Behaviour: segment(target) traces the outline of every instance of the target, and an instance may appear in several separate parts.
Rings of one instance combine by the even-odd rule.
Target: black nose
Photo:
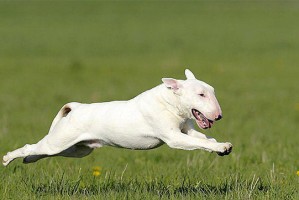
[[[216,121],[221,119],[222,117],[222,115],[218,115],[218,117],[214,119],[216,120]]]

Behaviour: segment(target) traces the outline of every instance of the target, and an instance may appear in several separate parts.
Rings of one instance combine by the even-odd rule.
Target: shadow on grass
[[[171,197],[188,197],[186,196],[201,197],[218,196],[224,197],[233,193],[247,194],[249,197],[255,193],[265,194],[270,190],[269,186],[265,184],[259,179],[257,179],[250,181],[240,179],[236,181],[231,179],[221,182],[212,184],[203,182],[193,183],[189,180],[183,180],[182,182],[170,183],[162,178],[163,179],[156,179],[151,181],[139,180],[131,180],[127,181],[115,180],[110,179],[110,180],[99,181],[94,179],[90,184],[85,185],[83,180],[81,179],[74,182],[69,182],[62,177],[61,179],[44,184],[32,184],[31,187],[33,193],[39,196],[56,195],[62,195],[73,196],[79,195],[90,196],[97,195],[106,196],[115,195],[119,196],[126,195],[129,193],[141,196],[155,196],[159,198],[164,197],[170,198]]]

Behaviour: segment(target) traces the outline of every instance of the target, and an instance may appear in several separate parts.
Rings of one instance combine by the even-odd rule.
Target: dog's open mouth
[[[195,109],[192,109],[192,113],[196,120],[196,122],[200,128],[204,129],[211,128],[213,124],[213,121],[206,118],[202,113]]]

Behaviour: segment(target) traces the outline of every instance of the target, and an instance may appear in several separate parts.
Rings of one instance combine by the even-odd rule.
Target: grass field
[[[296,173],[299,169],[298,127],[299,117],[299,25],[299,2],[244,1],[161,2],[155,1],[151,2],[43,1],[0,1],[0,156],[27,143],[35,143],[45,135],[54,117],[62,105],[70,101],[93,102],[128,99],[161,83],[161,77],[172,77],[184,79],[184,70],[187,66],[201,79],[214,86],[225,117],[211,129],[203,132],[221,141],[230,141],[235,147],[229,156],[222,157],[202,151],[186,151],[170,149],[166,145],[150,151],[135,151],[106,147],[96,150],[89,156],[81,159],[59,158],[49,158],[33,164],[23,165],[20,158],[7,167],[0,167],[0,199],[191,199],[299,199],[299,177]],[[100,176],[93,176],[93,167],[99,167]]]

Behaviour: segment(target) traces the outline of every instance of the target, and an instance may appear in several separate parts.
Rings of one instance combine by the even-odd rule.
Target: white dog
[[[53,121],[48,134],[36,144],[28,145],[8,153],[3,158],[3,165],[6,166],[13,160],[20,157],[25,157],[23,163],[31,163],[45,157],[55,156],[76,157],[83,157],[91,153],[94,149],[105,145],[133,149],[152,149],[160,146],[165,143],[172,148],[188,150],[202,149],[211,152],[216,152],[220,155],[228,155],[232,150],[232,143],[219,143],[194,129],[192,119],[196,121],[197,125],[202,129],[211,128],[214,122],[222,118],[222,112],[215,95],[213,87],[201,81],[197,80],[191,71],[187,69],[185,73],[187,80],[178,80],[171,78],[162,78],[163,84],[145,92],[128,101],[119,101],[100,103],[87,104],[75,103],[69,103],[63,106]]]

